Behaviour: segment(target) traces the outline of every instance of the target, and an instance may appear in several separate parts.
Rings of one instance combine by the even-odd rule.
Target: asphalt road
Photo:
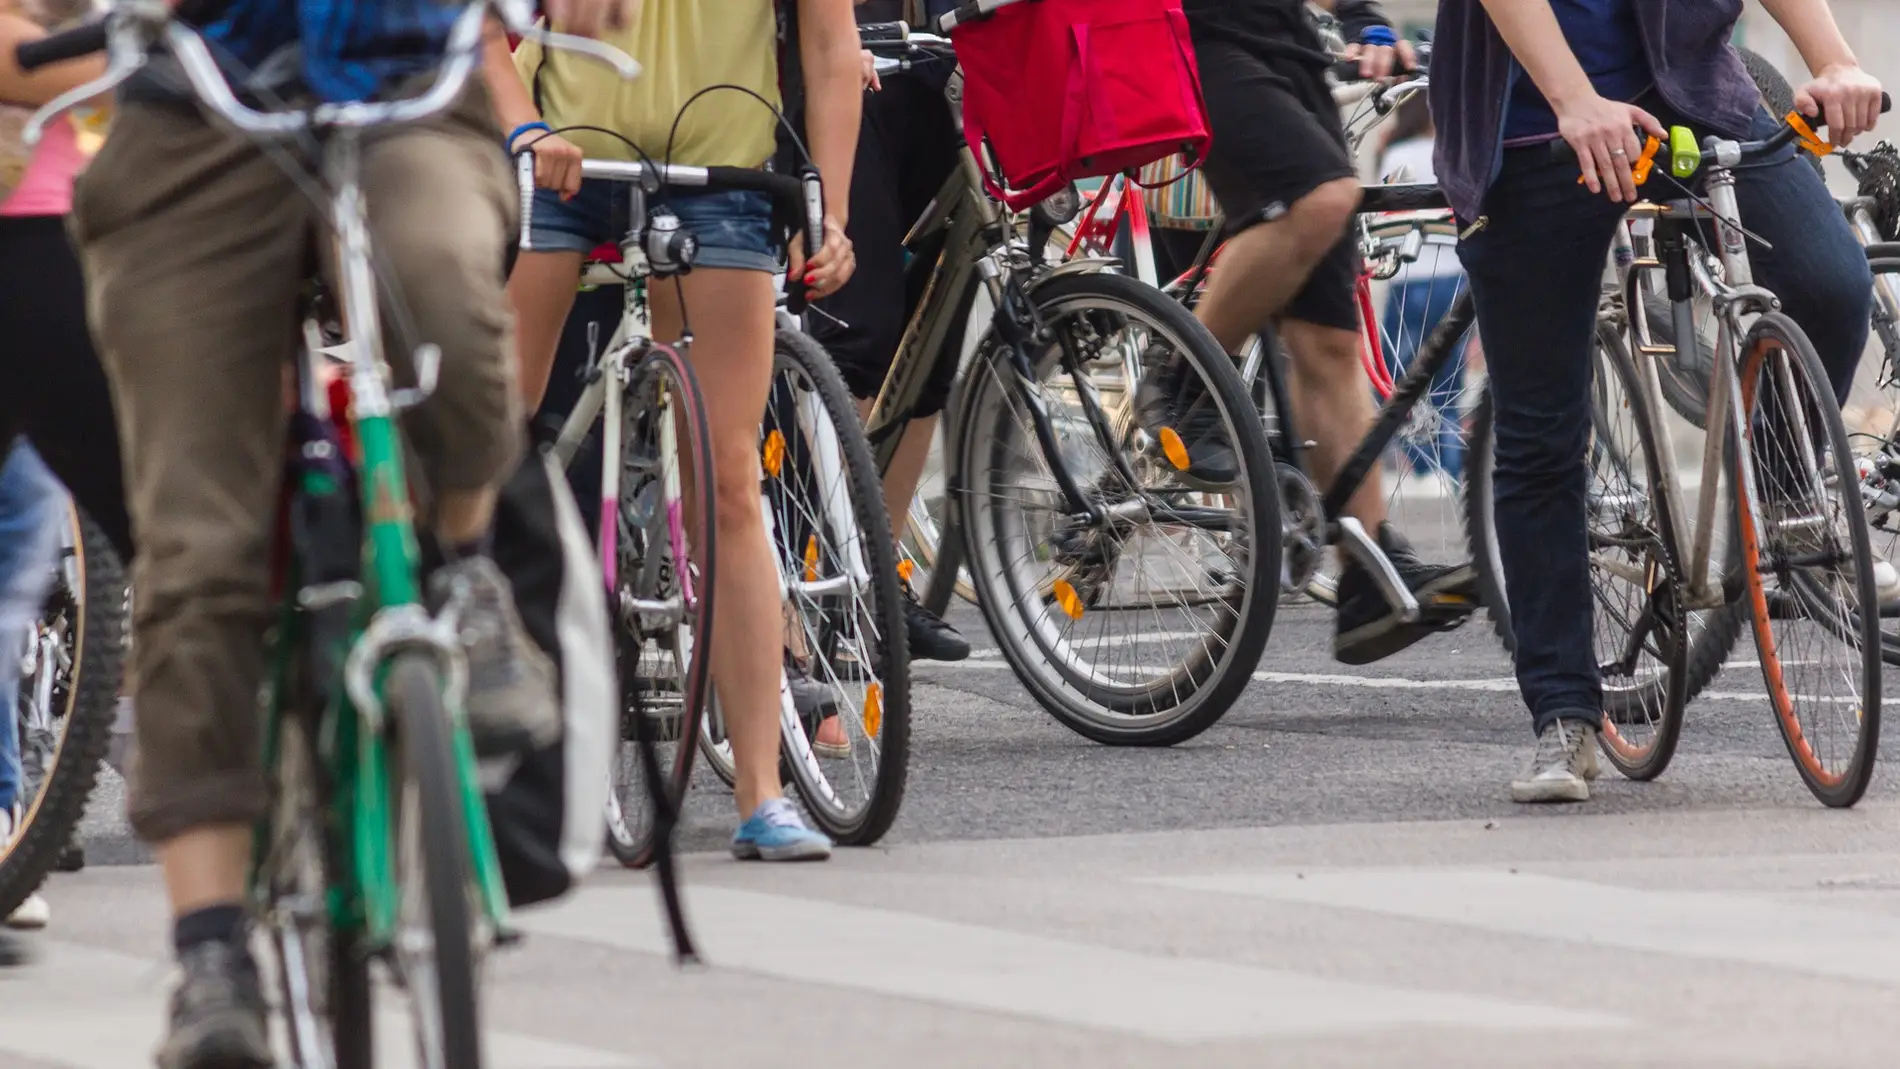
[[[1082,741],[1034,707],[1003,663],[986,649],[961,665],[918,666],[912,783],[902,816],[884,845],[795,869],[732,864],[718,852],[731,828],[730,800],[708,790],[695,800],[687,833],[688,906],[711,967],[682,974],[668,965],[646,876],[604,871],[570,902],[523,916],[531,938],[499,959],[489,979],[490,1063],[516,1069],[604,1066],[1239,1066],[1888,1067],[1900,1042],[1891,1004],[1900,991],[1900,812],[1888,774],[1853,813],[1823,812],[1802,786],[1769,719],[1755,668],[1738,661],[1692,710],[1679,756],[1661,782],[1634,785],[1607,774],[1589,807],[1530,810],[1509,803],[1505,784],[1532,741],[1503,656],[1481,621],[1369,669],[1344,670],[1326,655],[1330,620],[1308,604],[1284,609],[1259,677],[1224,722],[1189,744],[1163,751],[1113,750]],[[88,826],[89,869],[49,885],[56,916],[40,966],[0,978],[0,1069],[94,1069],[144,1063],[164,994],[162,905],[153,873],[126,839],[109,785]]]

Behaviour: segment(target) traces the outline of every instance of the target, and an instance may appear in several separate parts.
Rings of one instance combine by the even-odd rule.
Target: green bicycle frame
[[[278,768],[284,719],[290,711],[292,664],[312,643],[333,643],[340,648],[309,649],[312,663],[342,666],[380,614],[420,603],[420,556],[387,366],[383,359],[368,238],[357,175],[355,135],[340,133],[329,141],[327,169],[333,177],[332,219],[336,237],[337,289],[353,356],[348,372],[358,456],[350,459],[357,478],[363,522],[358,592],[345,634],[326,638],[307,625],[311,616],[296,553],[292,554],[271,659],[263,757],[267,771]],[[392,761],[388,717],[356,708],[340,678],[325,681],[332,696],[318,723],[315,759],[327,773],[329,790],[326,835],[340,871],[331,872],[326,903],[332,930],[359,935],[358,944],[376,952],[391,946],[402,897],[395,878],[398,773]],[[471,872],[486,920],[498,934],[507,930],[508,906],[464,711],[450,708],[457,782],[470,849]],[[305,469],[287,493],[315,501],[339,499],[346,490],[325,473]],[[306,350],[299,371],[300,403],[310,414],[328,417],[312,363],[322,357]],[[271,841],[268,820],[259,824],[251,885],[258,894]],[[389,659],[413,648],[394,644],[381,652],[373,676],[380,705]]]

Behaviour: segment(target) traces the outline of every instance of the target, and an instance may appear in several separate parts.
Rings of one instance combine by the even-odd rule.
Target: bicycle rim
[[[813,339],[783,329],[777,339],[772,386],[763,426],[764,493],[775,559],[788,591],[784,608],[787,669],[799,674],[803,693],[825,695],[830,707],[801,711],[794,705],[782,719],[785,764],[814,823],[841,844],[866,846],[884,835],[899,812],[907,776],[910,728],[909,663],[903,601],[882,484],[849,395],[830,360]]]
[[[1735,479],[1752,481],[1756,494],[1736,493],[1744,581],[1769,702],[1795,765],[1812,792],[1826,805],[1843,808],[1858,801],[1870,781],[1878,743],[1881,681],[1877,614],[1862,609],[1876,604],[1868,533],[1851,448],[1830,386],[1806,336],[1785,316],[1774,314],[1760,318],[1744,341],[1740,383],[1752,464],[1736,463]]]
[[[1246,684],[1271,631],[1280,571],[1279,522],[1273,470],[1253,408],[1224,353],[1181,306],[1125,276],[1095,274],[1049,279],[1032,292],[1051,339],[1031,355],[1037,401],[1050,415],[1065,466],[1111,519],[1099,524],[1069,516],[1006,362],[985,358],[965,380],[963,454],[952,492],[967,494],[966,556],[990,630],[1024,684],[1059,721],[1097,742],[1161,746],[1191,737],[1215,722]],[[1239,459],[1236,481],[1214,489],[1185,480],[1139,428],[1131,385],[1152,361],[1183,358],[1216,404],[1215,417]],[[1077,376],[1105,426],[1094,427]],[[1129,485],[1114,455],[1120,453],[1138,485]]]
[[[642,868],[653,860],[659,821],[638,747],[642,729],[655,748],[667,802],[676,814],[691,786],[695,753],[704,748],[715,771],[731,760],[722,740],[708,735],[714,568],[716,559],[712,495],[695,492],[695,485],[707,485],[714,467],[702,397],[690,365],[673,349],[657,346],[637,365],[626,395],[622,449],[623,476],[617,511],[619,563],[613,609],[623,695],[620,738],[608,816],[608,848],[623,865]]]

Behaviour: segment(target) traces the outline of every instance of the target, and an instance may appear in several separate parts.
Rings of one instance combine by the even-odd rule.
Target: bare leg
[[[769,391],[774,329],[772,278],[760,272],[701,268],[676,283],[659,281],[650,291],[655,337],[676,338],[682,333],[681,288],[695,336],[689,355],[699,374],[713,445],[715,472],[715,521],[718,533],[712,673],[725,715],[737,770],[736,799],[742,817],[750,816],[762,802],[782,796],[779,774],[779,724],[783,607],[778,591],[778,574],[765,533],[760,492],[759,428]]]
[[[1288,319],[1281,324],[1281,336],[1293,360],[1289,386],[1300,429],[1315,443],[1306,456],[1307,471],[1321,489],[1329,487],[1370,427],[1374,415],[1371,395],[1360,360],[1361,339],[1357,333]],[[1344,510],[1373,532],[1386,517],[1379,469],[1375,467],[1364,479]]]
[[[1227,241],[1196,313],[1229,353],[1238,351],[1247,338],[1278,316],[1303,287],[1315,266],[1340,240],[1359,202],[1359,184],[1349,177],[1324,184],[1294,204],[1286,216],[1273,222],[1256,224]]]
[[[537,412],[546,388],[566,320],[574,304],[583,258],[577,251],[525,252],[519,256],[508,282],[508,294],[516,312],[519,361],[520,389],[526,413]]]

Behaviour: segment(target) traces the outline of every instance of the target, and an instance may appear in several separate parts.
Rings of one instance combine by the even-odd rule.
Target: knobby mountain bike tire
[[[625,867],[643,868],[656,859],[690,787],[696,754],[703,749],[717,772],[717,754],[705,734],[706,712],[711,699],[711,652],[717,555],[712,446],[703,397],[690,362],[674,347],[655,346],[633,369],[625,395],[619,535],[618,589],[610,599],[622,693],[619,769],[638,774],[631,782],[618,773],[608,835],[609,852]],[[641,619],[622,604],[622,596],[643,599],[680,598],[681,619],[649,636]],[[682,492],[675,498],[664,483],[660,419],[670,417]],[[651,779],[642,748],[670,745],[671,753],[654,753],[658,781]]]
[[[1466,532],[1479,582],[1481,599],[1506,652],[1514,656],[1516,647],[1505,580],[1496,540],[1493,398],[1488,387],[1473,415],[1471,449],[1464,503]],[[1718,676],[1744,625],[1745,609],[1738,603],[1689,613],[1686,626],[1689,638],[1682,670],[1684,704],[1691,702]],[[1731,510],[1717,512],[1716,521],[1724,525],[1719,559],[1710,565],[1714,582],[1733,572],[1738,560]],[[1601,355],[1606,345],[1613,346],[1616,358],[1597,357],[1600,370],[1611,360],[1637,372],[1614,327],[1599,323],[1596,350]],[[1606,712],[1619,716],[1644,707],[1636,695],[1621,699],[1606,689]],[[1609,419],[1607,412],[1593,412],[1593,425],[1601,426]],[[1681,582],[1688,562],[1677,560],[1676,582]],[[1656,456],[1659,464],[1669,456],[1656,442]],[[1591,404],[1599,406],[1603,395],[1596,390]],[[1632,464],[1648,462],[1626,457],[1621,463]],[[1636,404],[1652,407],[1645,394]],[[1632,388],[1628,393],[1634,398],[1642,392]],[[1684,506],[1694,508],[1693,496]],[[1621,757],[1612,755],[1621,770]],[[1592,485],[1593,498],[1601,488]]]
[[[11,843],[0,842],[0,918],[9,915],[41,884],[74,838],[109,747],[126,654],[127,585],[122,564],[101,529],[75,505],[69,505],[70,558],[63,558],[31,639],[53,638],[57,652],[71,659],[69,667],[37,658],[34,675],[22,679],[18,707],[0,712],[19,720],[23,791],[32,788],[31,797],[22,797],[22,828]],[[48,715],[53,721],[45,730],[32,726],[37,674],[52,672]]]
[[[897,818],[906,788],[911,733],[910,666],[904,601],[882,481],[852,398],[829,355],[811,336],[781,327],[775,337],[774,380],[766,417],[768,461],[772,460],[771,433],[779,433],[779,463],[767,465],[767,488],[779,566],[803,568],[808,578],[831,578],[843,567],[854,539],[869,576],[863,597],[807,599],[795,594],[788,609],[800,624],[813,678],[838,697],[837,715],[849,752],[819,753],[812,724],[786,729],[784,763],[814,824],[844,846],[878,842]],[[842,489],[850,509],[852,530],[834,531],[821,503],[800,498],[800,491],[826,492],[817,479],[816,456],[794,422],[800,411],[829,422],[844,468]]]
[[[1796,768],[1813,794],[1828,807],[1850,807],[1862,797],[1871,779],[1877,754],[1881,708],[1881,647],[1877,606],[1869,535],[1852,449],[1826,372],[1806,335],[1786,316],[1775,312],[1757,319],[1744,339],[1739,370],[1745,424],[1756,447],[1753,473],[1743,470],[1738,449],[1731,467],[1737,485],[1752,475],[1760,486],[1763,515],[1756,516],[1746,494],[1734,493],[1740,533],[1742,576],[1769,702]],[[1786,474],[1781,490],[1769,487],[1776,453],[1789,454],[1783,466],[1815,456],[1820,470]],[[1804,418],[1812,431],[1812,442],[1783,441],[1788,418]],[[1790,495],[1798,488],[1811,492],[1814,500],[1796,503]],[[1811,510],[1821,532],[1806,531]],[[1773,573],[1775,588],[1770,592],[1764,565]],[[1803,683],[1812,678],[1817,692],[1807,693]],[[1771,505],[1770,493],[1787,499]],[[1776,528],[1804,528],[1799,535]]]
[[[1015,445],[1027,464],[1049,466],[1017,391],[1009,358],[990,339],[963,381],[949,494],[965,539],[964,554],[989,629],[1020,681],[1053,717],[1085,737],[1111,745],[1167,746],[1192,738],[1219,720],[1249,682],[1271,632],[1279,591],[1282,534],[1274,465],[1252,403],[1228,355],[1184,307],[1158,290],[1123,275],[1097,273],[1051,276],[1033,285],[1028,295],[1046,329],[1029,353],[1037,394],[1052,423],[1065,464],[1085,492],[1132,524],[1154,519],[1153,503],[1227,524],[1217,532],[1188,522],[1161,524],[1129,554],[1114,528],[1070,517],[1049,473],[1014,471],[1009,450]],[[1119,375],[1124,354],[1151,352],[1156,360],[1180,358],[1205,387],[1204,398],[1237,457],[1235,478],[1220,488],[1191,488],[1150,449],[1134,449],[1132,410],[1114,416],[1082,403],[1101,391],[1070,386],[1076,376]],[[1128,487],[1115,462],[1117,452],[1136,474],[1152,473],[1158,487]],[[1188,601],[1166,588],[1199,578],[1215,588]],[[1082,644],[1092,633],[1113,663],[1086,658]],[[1131,407],[1135,384],[1120,383],[1111,395]],[[1121,619],[1147,629],[1110,636],[1107,631]],[[1192,640],[1188,649],[1164,651],[1179,635]],[[1176,598],[1173,606],[1160,606],[1156,589]],[[1172,625],[1161,621],[1163,608],[1180,615]]]
[[[401,789],[395,793],[400,831],[396,837],[396,887],[401,900],[393,954],[412,1005],[421,1065],[445,1068],[482,1066],[473,921],[469,833],[459,792],[449,716],[441,692],[442,684],[434,661],[421,653],[398,655],[388,671],[385,692],[401,756]],[[428,960],[406,954],[410,940],[402,929],[411,922],[427,931]]]

